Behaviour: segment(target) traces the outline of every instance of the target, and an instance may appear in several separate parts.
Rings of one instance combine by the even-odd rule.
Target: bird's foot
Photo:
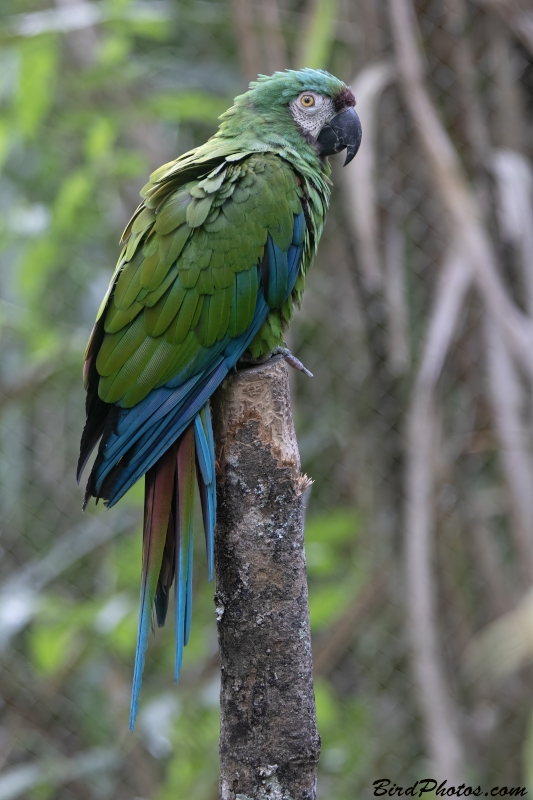
[[[301,361],[294,356],[288,348],[279,346],[272,351],[272,355],[282,355],[288,364],[294,368],[305,373],[308,377],[313,377],[313,374],[303,365]]]

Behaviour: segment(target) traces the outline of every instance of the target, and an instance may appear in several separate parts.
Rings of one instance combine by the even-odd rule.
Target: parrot
[[[209,399],[227,375],[245,358],[261,363],[276,351],[290,357],[282,338],[305,288],[306,275],[314,257],[323,228],[331,190],[329,157],[346,149],[345,166],[355,157],[363,135],[351,88],[326,71],[306,68],[259,76],[221,117],[218,131],[204,143],[154,171],[141,192],[142,200],[123,233],[120,257],[95,321],[85,354],[86,423],[82,433],[77,476],[78,481],[94,449],[99,446],[88,479],[83,509],[92,497],[111,508],[144,475],[145,488],[140,606],[129,724],[134,729],[150,629],[165,624],[173,582],[176,644],[174,677],[177,682],[192,621],[193,522],[195,493],[198,486],[206,544],[208,579],[213,579],[216,512],[215,450]]]

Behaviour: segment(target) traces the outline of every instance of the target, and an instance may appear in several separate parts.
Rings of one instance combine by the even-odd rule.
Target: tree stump
[[[216,602],[221,665],[220,798],[226,800],[312,800],[316,798],[316,769],[321,745],[316,725],[303,528],[304,518],[303,494],[310,481],[300,474],[300,461],[292,418],[287,365],[280,356],[260,365],[238,371],[227,378],[215,396],[213,406],[217,463],[217,523],[215,548]]]

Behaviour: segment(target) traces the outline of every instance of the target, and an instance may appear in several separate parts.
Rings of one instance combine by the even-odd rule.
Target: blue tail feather
[[[142,587],[141,589],[141,606],[135,660],[130,711],[129,728],[133,732],[135,720],[138,712],[138,701],[142,682],[142,678],[151,620],[151,606],[147,597],[142,600]]]
[[[179,544],[176,549],[179,553],[177,573],[178,579],[176,589],[176,655],[175,678],[178,679],[181,668],[184,647],[187,643],[189,638],[192,616],[192,589],[193,543],[194,491],[194,476],[196,472],[195,439],[193,428],[189,428],[182,438],[178,447],[177,492],[177,506],[178,534]]]
[[[210,409],[208,403],[205,407],[204,419],[207,436],[208,446],[208,450],[210,457],[210,469],[212,478],[211,483],[207,485],[208,505],[208,524],[206,530],[206,540],[208,571],[209,580],[212,580],[214,568],[214,533],[216,521],[216,482],[215,459],[215,446]]]
[[[183,552],[183,548],[182,541],[186,535],[182,530],[178,536],[178,541],[176,549],[176,570],[177,580],[175,592],[175,620],[176,642],[175,671],[174,677],[176,682],[178,682],[180,674],[182,663],[184,643],[185,617],[186,578],[185,571],[185,556]]]
[[[202,418],[205,407],[202,410],[195,418],[195,433],[196,453],[203,481],[206,485],[210,483],[212,479],[212,474],[211,474],[209,453],[208,449],[209,447]]]
[[[213,578],[214,551],[214,532],[216,512],[216,489],[214,444],[209,403],[206,403],[195,419],[195,435],[196,451],[201,481],[201,492],[202,508],[205,533],[209,581]]]
[[[193,536],[192,519],[189,531],[189,535],[187,561],[186,594],[186,607],[185,620],[184,641],[184,645],[187,645],[189,640],[192,622],[192,588],[193,582],[192,578],[193,574]]]

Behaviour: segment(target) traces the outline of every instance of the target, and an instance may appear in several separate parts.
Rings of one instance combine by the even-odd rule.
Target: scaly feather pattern
[[[134,725],[152,615],[160,626],[167,617],[171,587],[175,583],[176,645],[176,680],[180,672],[184,647],[190,635],[192,607],[193,504],[196,482],[199,488],[205,534],[209,579],[213,574],[216,497],[215,457],[209,398],[246,350],[255,358],[264,358],[283,341],[283,331],[300,299],[322,229],[329,198],[329,166],[291,118],[287,105],[305,88],[336,98],[348,90],[342,82],[321,71],[303,70],[262,77],[223,115],[219,130],[208,142],[155,171],[141,193],[143,199],[123,234],[123,249],[88,344],[85,371],[87,421],[81,443],[78,477],[98,442],[98,451],[88,480],[85,503],[93,496],[111,507],[145,474],[145,503],[141,600],[130,721]]]

